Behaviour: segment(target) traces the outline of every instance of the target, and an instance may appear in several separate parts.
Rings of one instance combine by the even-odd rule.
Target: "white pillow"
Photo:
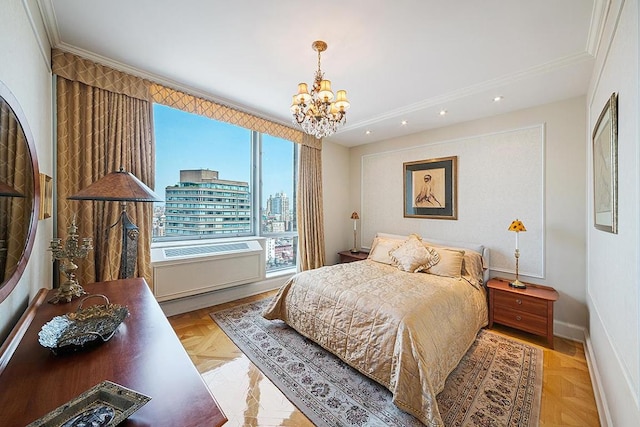
[[[418,236],[412,234],[407,240],[398,247],[390,251],[389,254],[393,260],[397,263],[399,269],[405,271],[415,273],[425,270],[437,263],[440,259],[438,253],[434,250],[430,248],[426,248],[422,243]]]

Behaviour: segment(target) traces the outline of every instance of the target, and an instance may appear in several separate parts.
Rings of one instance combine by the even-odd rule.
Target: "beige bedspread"
[[[473,286],[463,279],[447,278],[424,273],[406,273],[393,266],[366,260],[358,262],[329,266],[296,274],[283,286],[263,314],[266,319],[281,319],[299,332],[333,353],[358,370],[389,389],[397,406],[415,416],[428,426],[443,426],[435,397],[443,388],[447,376],[457,365],[474,340],[479,329],[487,324],[486,292]]]

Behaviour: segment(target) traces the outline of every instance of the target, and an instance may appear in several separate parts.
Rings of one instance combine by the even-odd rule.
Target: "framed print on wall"
[[[457,156],[448,157],[408,162],[403,163],[404,177],[403,181],[404,193],[404,218],[457,219],[456,199],[457,173]]]
[[[594,225],[596,229],[617,234],[618,182],[617,168],[618,164],[617,141],[618,134],[617,129],[617,94],[613,93],[607,102],[597,121],[592,134],[593,146],[594,214]]]

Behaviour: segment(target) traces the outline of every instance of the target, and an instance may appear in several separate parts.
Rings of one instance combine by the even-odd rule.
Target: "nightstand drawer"
[[[543,317],[520,311],[496,307],[494,314],[494,321],[509,326],[514,327],[521,330],[536,334],[545,335],[547,331],[547,325],[548,327],[546,316]]]
[[[494,296],[494,304],[497,312],[505,309],[509,309],[520,312],[524,312],[542,316],[546,318],[548,309],[547,302],[538,298],[518,294],[502,292],[497,291]]]

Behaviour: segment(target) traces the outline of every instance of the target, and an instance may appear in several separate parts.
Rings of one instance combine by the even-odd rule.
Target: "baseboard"
[[[559,321],[555,320],[554,323],[554,335],[575,341],[582,342],[584,345],[585,339],[585,329],[582,327],[577,325]]]
[[[161,308],[166,316],[171,316],[236,300],[279,288],[290,278],[292,274],[274,277],[258,282],[242,285],[235,286],[198,295],[160,302]]]

